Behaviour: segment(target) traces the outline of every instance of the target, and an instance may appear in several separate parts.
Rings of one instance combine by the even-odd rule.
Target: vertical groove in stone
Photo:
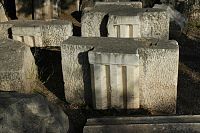
[[[25,44],[24,40],[25,42],[24,37],[25,36],[21,36],[22,43],[23,41]]]
[[[97,109],[107,109],[108,104],[107,101],[108,101],[107,98],[107,93],[106,78],[106,67],[103,65],[95,64],[94,67],[94,74],[95,90],[96,106]]]
[[[126,66],[122,66],[122,73],[123,87],[123,104],[125,109],[127,109],[127,73]]]
[[[139,108],[139,82],[138,84],[139,76],[139,67],[137,66],[127,66],[127,108],[130,109],[135,109]]]
[[[133,25],[129,25],[129,38],[133,38]]]
[[[106,80],[107,92],[108,106],[108,108],[111,108],[111,92],[110,79],[110,66],[108,65],[106,65]]]
[[[122,75],[122,67],[118,65],[110,65],[110,77],[111,81],[110,79],[111,85],[111,106],[115,108],[123,108],[123,90]]]
[[[116,25],[115,28],[116,26],[116,34],[119,39],[120,37],[120,25]]]
[[[91,84],[92,94],[92,98],[93,102],[92,100],[93,104],[93,107],[96,108],[96,104],[95,91],[95,87],[94,74],[94,65],[90,65],[91,73]]]

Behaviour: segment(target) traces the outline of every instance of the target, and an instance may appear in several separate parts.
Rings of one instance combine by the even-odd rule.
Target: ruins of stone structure
[[[86,125],[83,130],[83,133],[134,133],[150,133],[148,132],[159,133],[163,132],[174,133],[180,132],[193,133],[200,132],[200,125],[199,121],[200,117],[199,115],[191,115],[193,116],[188,115],[189,116],[185,115],[181,116],[166,116],[136,117],[114,117],[98,118],[94,118],[88,119]]]
[[[128,4],[99,4],[97,3],[92,10],[86,11],[84,13],[81,19],[81,35],[84,37],[99,37],[103,36],[104,37],[108,36],[107,29],[106,30],[107,22],[109,17],[109,13],[114,11],[126,9],[138,8],[141,7],[137,5],[137,3],[136,2],[137,7],[133,6],[135,4],[134,2],[130,4],[126,3]]]
[[[34,58],[29,47],[61,47],[62,69],[61,75],[63,77],[65,98],[68,103],[79,105],[88,105],[93,104],[93,109],[102,110],[114,108],[118,110],[138,110],[143,109],[155,114],[176,114],[176,109],[177,89],[179,54],[179,47],[177,42],[173,40],[169,40],[169,17],[165,10],[157,9],[142,9],[142,2],[98,2],[92,7],[83,9],[82,24],[82,37],[72,37],[72,23],[67,21],[57,20],[50,20],[46,21],[40,20],[19,20],[4,22],[0,22],[0,35],[3,39],[0,40],[0,90],[7,91],[32,92],[32,82],[38,79],[38,73]],[[140,132],[144,125],[144,120],[137,118],[132,118],[120,121],[116,120],[107,123],[104,121],[99,125],[92,120],[88,120],[84,132],[105,131],[109,132],[114,131],[120,131],[124,132],[128,130],[132,131],[133,127]],[[58,18],[60,10],[58,6],[59,0],[33,0],[31,4],[32,15],[34,19],[47,19]],[[145,126],[150,130],[156,128],[158,132],[163,128],[175,127],[181,128],[179,118],[170,118],[174,123],[165,124],[165,118],[145,118]],[[61,129],[67,130],[68,126],[64,127],[63,125],[66,121],[58,118],[62,123],[58,124],[59,128],[51,127],[53,131],[57,132]],[[19,14],[20,6],[20,1],[16,0],[18,6],[17,11]],[[116,125],[111,127],[107,131],[106,126],[114,123]],[[36,110],[35,105],[29,108],[33,113]],[[142,124],[139,128],[134,124]],[[13,40],[6,39],[9,35]],[[50,115],[52,114],[48,112],[44,115]],[[184,123],[187,130],[189,126]],[[191,122],[186,117],[185,121]],[[159,122],[153,123],[154,120]],[[128,128],[126,124],[130,124]]]
[[[157,9],[132,9],[134,8],[128,6],[127,4],[126,6],[112,5],[110,8],[109,5],[100,5],[102,6],[97,6],[92,10],[88,12],[84,13],[83,17],[82,18],[82,36],[85,37],[99,37],[101,36],[106,37],[106,36],[110,37],[131,38],[144,38],[148,37],[161,39],[164,40],[168,40],[169,38],[169,16],[165,10]]]
[[[12,25],[12,29],[11,27],[12,32],[12,36],[14,40],[20,41],[26,43],[28,46],[33,47],[41,47],[56,46],[60,46],[60,44],[70,36],[72,36],[72,23],[67,21],[61,20],[51,20],[47,21],[33,20],[13,20],[8,22],[0,23],[2,26],[9,24]]]
[[[3,91],[12,91],[27,92],[25,93],[31,92],[33,88],[30,87],[33,82],[38,79],[37,74],[37,67],[36,67],[34,58],[31,52],[30,48],[23,43],[16,41],[8,39],[1,39],[0,42],[0,55],[1,53],[0,60],[0,90]]]
[[[176,112],[177,79],[178,75],[178,69],[179,49],[176,41],[163,41],[140,39],[142,40],[115,38],[102,38],[70,37],[68,40],[64,41],[61,47],[62,59],[63,76],[65,84],[65,94],[67,101],[70,101],[74,103],[84,103],[84,92],[89,89],[92,89],[94,107],[97,109],[107,109],[112,107],[122,109],[126,108],[130,109],[134,109],[142,107],[153,112],[172,113],[172,114]],[[90,78],[92,83],[90,88]],[[90,76],[90,72],[92,76]]]

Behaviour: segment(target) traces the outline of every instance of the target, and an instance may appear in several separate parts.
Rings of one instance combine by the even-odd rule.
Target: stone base
[[[174,133],[178,132],[193,133],[200,132],[200,117],[199,115],[193,116],[188,116],[190,115],[186,116],[165,116],[145,117],[124,117],[104,118],[100,118],[88,119],[85,127],[83,133],[153,133],[164,133]]]

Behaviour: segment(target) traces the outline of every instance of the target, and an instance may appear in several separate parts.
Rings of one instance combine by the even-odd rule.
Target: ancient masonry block
[[[21,21],[23,20],[12,20],[14,21],[9,21],[4,23],[0,23],[0,25],[8,24],[12,24],[12,36],[14,40],[20,41],[26,43],[28,46],[33,47],[41,47],[56,46],[60,46],[60,44],[70,36],[72,35],[72,25],[70,22],[61,20],[51,20],[47,21],[33,20]]]
[[[0,55],[1,53],[0,60],[0,89],[4,91],[13,91],[26,92],[30,92],[32,91],[31,85],[37,78],[37,67],[36,67],[34,58],[29,47],[25,45],[20,42],[8,39],[1,39],[0,42]]]
[[[160,40],[168,40],[169,38],[169,16],[165,10],[157,9],[126,9],[122,8],[121,10],[114,10],[111,12],[105,13],[105,11],[99,10],[101,11],[92,10],[84,15],[82,21],[83,19],[82,30],[82,35],[86,37],[98,37],[103,36],[123,38],[156,38]],[[105,16],[107,13],[107,17],[105,21]],[[106,32],[108,33],[103,33]]]
[[[61,48],[62,56],[62,62],[63,74],[65,85],[65,95],[67,100],[73,103],[84,103],[85,91],[90,90],[92,94],[94,108],[99,109],[117,108],[122,109],[136,109],[141,107],[153,112],[168,113],[176,113],[176,107],[177,85],[178,69],[179,49],[176,41],[158,41],[155,39],[144,39],[108,38],[89,38],[71,37],[63,43]]]
[[[95,50],[89,52],[89,62],[91,65],[92,85],[94,93],[94,107],[97,109],[108,109],[109,107],[114,108],[121,108],[136,109],[140,107],[139,100],[139,55],[138,55],[136,50],[134,50],[130,53],[126,53],[126,51],[113,51],[109,49],[112,47],[107,47],[105,48],[95,48]]]
[[[119,10],[126,9],[132,10],[134,8],[142,8],[141,4],[138,4],[138,2],[109,2],[107,5],[106,2],[97,2],[93,9],[87,12],[85,10],[84,14],[81,19],[82,25],[82,27],[81,32],[83,37],[94,37],[107,36],[106,30],[108,29],[106,29],[108,18],[107,14],[108,15],[111,12]],[[104,35],[105,33],[106,35]]]

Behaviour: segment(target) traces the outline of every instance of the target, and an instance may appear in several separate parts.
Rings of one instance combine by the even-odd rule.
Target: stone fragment
[[[28,46],[33,47],[43,47],[56,46],[60,46],[60,44],[70,36],[72,35],[72,25],[70,22],[62,20],[51,20],[47,21],[37,20],[12,20],[14,21],[9,21],[5,23],[0,23],[0,25],[10,24],[14,25],[12,27],[12,36],[14,40],[20,41],[26,43]]]
[[[85,103],[86,95],[88,91],[92,93],[93,103],[93,107],[97,109],[107,109],[112,107],[122,109],[136,109],[141,107],[150,111],[153,113],[163,114],[162,113],[174,114],[176,111],[177,83],[178,71],[179,47],[176,41],[158,41],[154,39],[141,39],[119,38],[104,38],[70,37],[68,40],[64,41],[61,47],[63,76],[65,85],[65,95],[68,102],[75,103]]]
[[[69,128],[69,123],[67,115],[66,115],[62,109],[56,106],[49,102],[42,96],[38,94],[22,94],[14,92],[0,92],[0,116],[1,120],[0,123],[1,132],[4,133],[12,132],[19,133],[25,132],[44,133],[50,132],[55,133],[67,133],[67,132]]]
[[[37,67],[36,67],[34,58],[29,47],[20,42],[8,39],[1,39],[0,42],[0,90],[7,91],[16,91],[23,92],[27,93],[32,91],[33,88],[30,87],[33,82],[37,79]]]
[[[88,119],[86,125],[83,130],[83,133],[124,133],[122,132],[131,133],[151,133],[149,132],[158,133],[164,132],[169,133],[175,133],[180,132],[193,133],[200,132],[200,121],[199,123],[200,116],[198,115],[185,115],[181,116],[166,116],[136,117],[116,117],[110,118],[112,117],[102,118],[94,118]]]

